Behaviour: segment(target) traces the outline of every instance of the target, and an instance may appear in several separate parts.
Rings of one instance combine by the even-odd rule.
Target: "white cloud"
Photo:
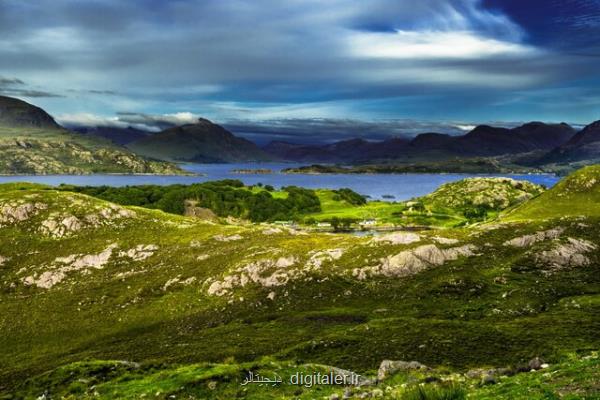
[[[96,126],[101,127],[108,126],[113,127],[126,128],[127,124],[122,122],[118,120],[118,117],[107,117],[96,115],[89,113],[76,113],[70,114],[65,114],[57,115],[56,119],[61,125],[70,126]]]
[[[349,51],[352,56],[359,57],[391,59],[418,60],[443,59],[481,59],[494,56],[517,56],[534,54],[537,50],[529,46],[483,37],[474,32],[468,31],[398,31],[394,33],[359,32],[349,35],[348,40]]]

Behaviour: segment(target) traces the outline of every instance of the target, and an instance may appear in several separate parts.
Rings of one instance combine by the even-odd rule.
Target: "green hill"
[[[237,137],[222,127],[204,119],[199,119],[197,123],[185,125],[168,129],[156,134],[151,135],[128,144],[127,147],[136,153],[157,159],[172,161],[205,162],[233,162],[256,161],[266,161],[272,158],[253,143],[245,139]]]
[[[416,360],[437,370],[419,379],[478,368],[519,368],[537,355],[560,370],[571,368],[570,354],[586,354],[599,348],[600,308],[600,219],[597,202],[581,216],[500,223],[469,228],[390,233],[373,238],[348,235],[308,234],[277,226],[254,224],[219,224],[137,207],[120,206],[84,195],[37,186],[14,184],[0,187],[0,343],[0,392],[24,397],[93,396],[96,390],[101,398],[175,397],[206,398],[207,391],[222,390],[220,398],[264,398],[263,393],[293,398],[299,387],[246,392],[237,384],[250,368],[268,372],[321,369],[313,363],[351,370],[372,377],[383,360]],[[575,176],[548,192],[558,196],[575,186],[579,197],[595,191],[595,186]],[[549,382],[548,393],[578,393],[583,384],[561,384]],[[314,388],[300,391],[304,398],[322,397],[337,388]],[[511,381],[516,391],[536,376],[525,379],[517,376]],[[478,389],[463,379],[456,384],[473,393]],[[537,202],[546,194],[528,201]]]
[[[562,180],[555,186],[531,201],[525,203],[516,209],[508,213],[503,218],[507,220],[520,220],[588,216],[600,216],[600,165],[594,165],[580,169]]]

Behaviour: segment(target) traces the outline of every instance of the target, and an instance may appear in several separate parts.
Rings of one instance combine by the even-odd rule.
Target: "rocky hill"
[[[364,391],[393,399],[416,385],[431,391],[448,389],[445,376],[455,376],[456,389],[484,399],[509,388],[518,394],[539,378],[545,395],[594,395],[594,388],[583,381],[597,366],[595,359],[568,359],[568,354],[586,354],[600,346],[597,330],[600,312],[600,211],[595,200],[600,171],[596,167],[580,172],[496,221],[467,228],[381,234],[375,238],[349,235],[307,233],[276,225],[217,223],[140,208],[120,206],[79,194],[32,185],[0,185],[0,316],[0,393],[26,397],[97,397],[276,398],[343,396],[344,387],[304,388],[286,384],[270,388],[239,385],[249,370],[287,378],[295,371],[354,371],[373,381],[384,364],[383,386],[349,387],[348,396],[360,397]],[[552,201],[563,197],[570,202],[583,199],[590,202],[568,214]],[[530,204],[556,211],[546,214],[527,211]],[[507,377],[515,372],[534,369],[543,372]],[[557,381],[567,370],[577,375]],[[544,376],[545,363],[556,374]]]
[[[250,141],[235,136],[224,128],[205,119],[199,119],[197,123],[171,128],[130,143],[126,146],[136,153],[157,159],[172,161],[205,162],[230,162],[263,161],[269,160],[271,157]]]
[[[519,181],[508,178],[469,178],[461,181],[444,184],[434,192],[422,198],[426,202],[438,207],[443,208],[463,209],[469,207],[480,207],[490,210],[502,210],[524,202],[542,193],[545,189],[538,185],[525,181]]]
[[[0,174],[33,174],[37,175],[50,174],[127,173],[172,174],[183,174],[182,170],[173,164],[149,160],[134,154],[130,151],[105,139],[73,133],[61,127],[44,111],[39,108],[19,100],[0,96]]]

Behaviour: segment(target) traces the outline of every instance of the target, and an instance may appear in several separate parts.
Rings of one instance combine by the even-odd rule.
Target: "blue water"
[[[526,180],[549,187],[553,186],[560,178],[552,175],[484,175],[462,174],[331,174],[318,175],[298,174],[280,174],[281,169],[299,166],[291,163],[266,163],[262,164],[242,163],[240,164],[187,164],[183,166],[187,170],[205,175],[200,176],[163,176],[141,175],[60,175],[36,176],[0,176],[0,183],[9,182],[32,182],[53,185],[67,184],[97,186],[102,185],[119,186],[148,184],[165,185],[178,183],[185,184],[225,179],[237,179],[242,181],[246,184],[262,183],[271,185],[277,188],[292,185],[310,188],[329,188],[334,189],[347,187],[361,194],[370,196],[374,199],[380,199],[392,201],[399,200],[405,200],[430,193],[442,184],[463,179],[467,177],[482,176],[504,176],[522,180]],[[232,173],[233,169],[255,169],[266,168],[273,170],[274,174],[259,174],[253,175]],[[383,199],[383,195],[392,195],[392,199]]]

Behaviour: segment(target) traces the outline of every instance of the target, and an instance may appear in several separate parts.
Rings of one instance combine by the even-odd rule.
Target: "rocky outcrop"
[[[33,203],[12,201],[0,205],[0,226],[18,223],[29,219],[41,211],[47,209],[47,205],[43,203]]]
[[[564,232],[564,228],[560,227],[548,230],[539,232],[532,234],[526,235],[509,240],[503,243],[506,246],[518,247],[520,248],[532,246],[534,244],[541,241],[557,239]]]
[[[96,213],[91,213],[79,218],[70,214],[64,214],[54,213],[48,216],[48,218],[42,222],[39,230],[43,235],[55,238],[61,238],[70,236],[86,228],[90,228],[104,226],[116,220],[132,218],[136,216],[135,212],[115,205],[111,205],[101,209]]]
[[[102,269],[107,264],[113,253],[113,251],[118,245],[112,244],[98,254],[80,255],[75,254],[65,257],[57,257],[52,265],[53,269],[44,272],[38,276],[36,274],[25,277],[22,281],[26,286],[30,286],[34,285],[40,288],[49,289],[64,280],[69,272],[77,271],[81,271],[85,272],[89,269]]]
[[[309,253],[310,257],[306,264],[307,269],[319,270],[324,262],[329,262],[340,259],[344,253],[344,249],[326,249],[328,250],[316,251]]]
[[[435,245],[431,244],[417,247],[417,248],[400,252],[399,254],[381,259],[381,264],[374,267],[357,268],[353,270],[353,276],[360,280],[366,279],[369,276],[404,277],[416,274],[428,268],[435,266],[440,266],[449,261],[457,260],[461,256],[474,256],[477,249],[474,245],[468,245],[444,249],[440,249]]]
[[[535,258],[537,263],[548,266],[552,269],[560,269],[568,267],[579,267],[589,265],[590,261],[586,254],[598,248],[597,246],[590,242],[585,240],[570,238],[568,238],[566,243],[557,244],[554,248],[537,254]]]
[[[304,271],[296,269],[287,269],[298,261],[294,256],[288,257],[281,257],[275,260],[267,259],[249,263],[238,268],[230,275],[225,276],[222,280],[218,280],[210,279],[206,281],[210,284],[207,290],[207,295],[224,296],[230,293],[236,288],[245,286],[251,283],[256,284],[267,288],[285,285],[291,279],[296,278],[302,275]]]

